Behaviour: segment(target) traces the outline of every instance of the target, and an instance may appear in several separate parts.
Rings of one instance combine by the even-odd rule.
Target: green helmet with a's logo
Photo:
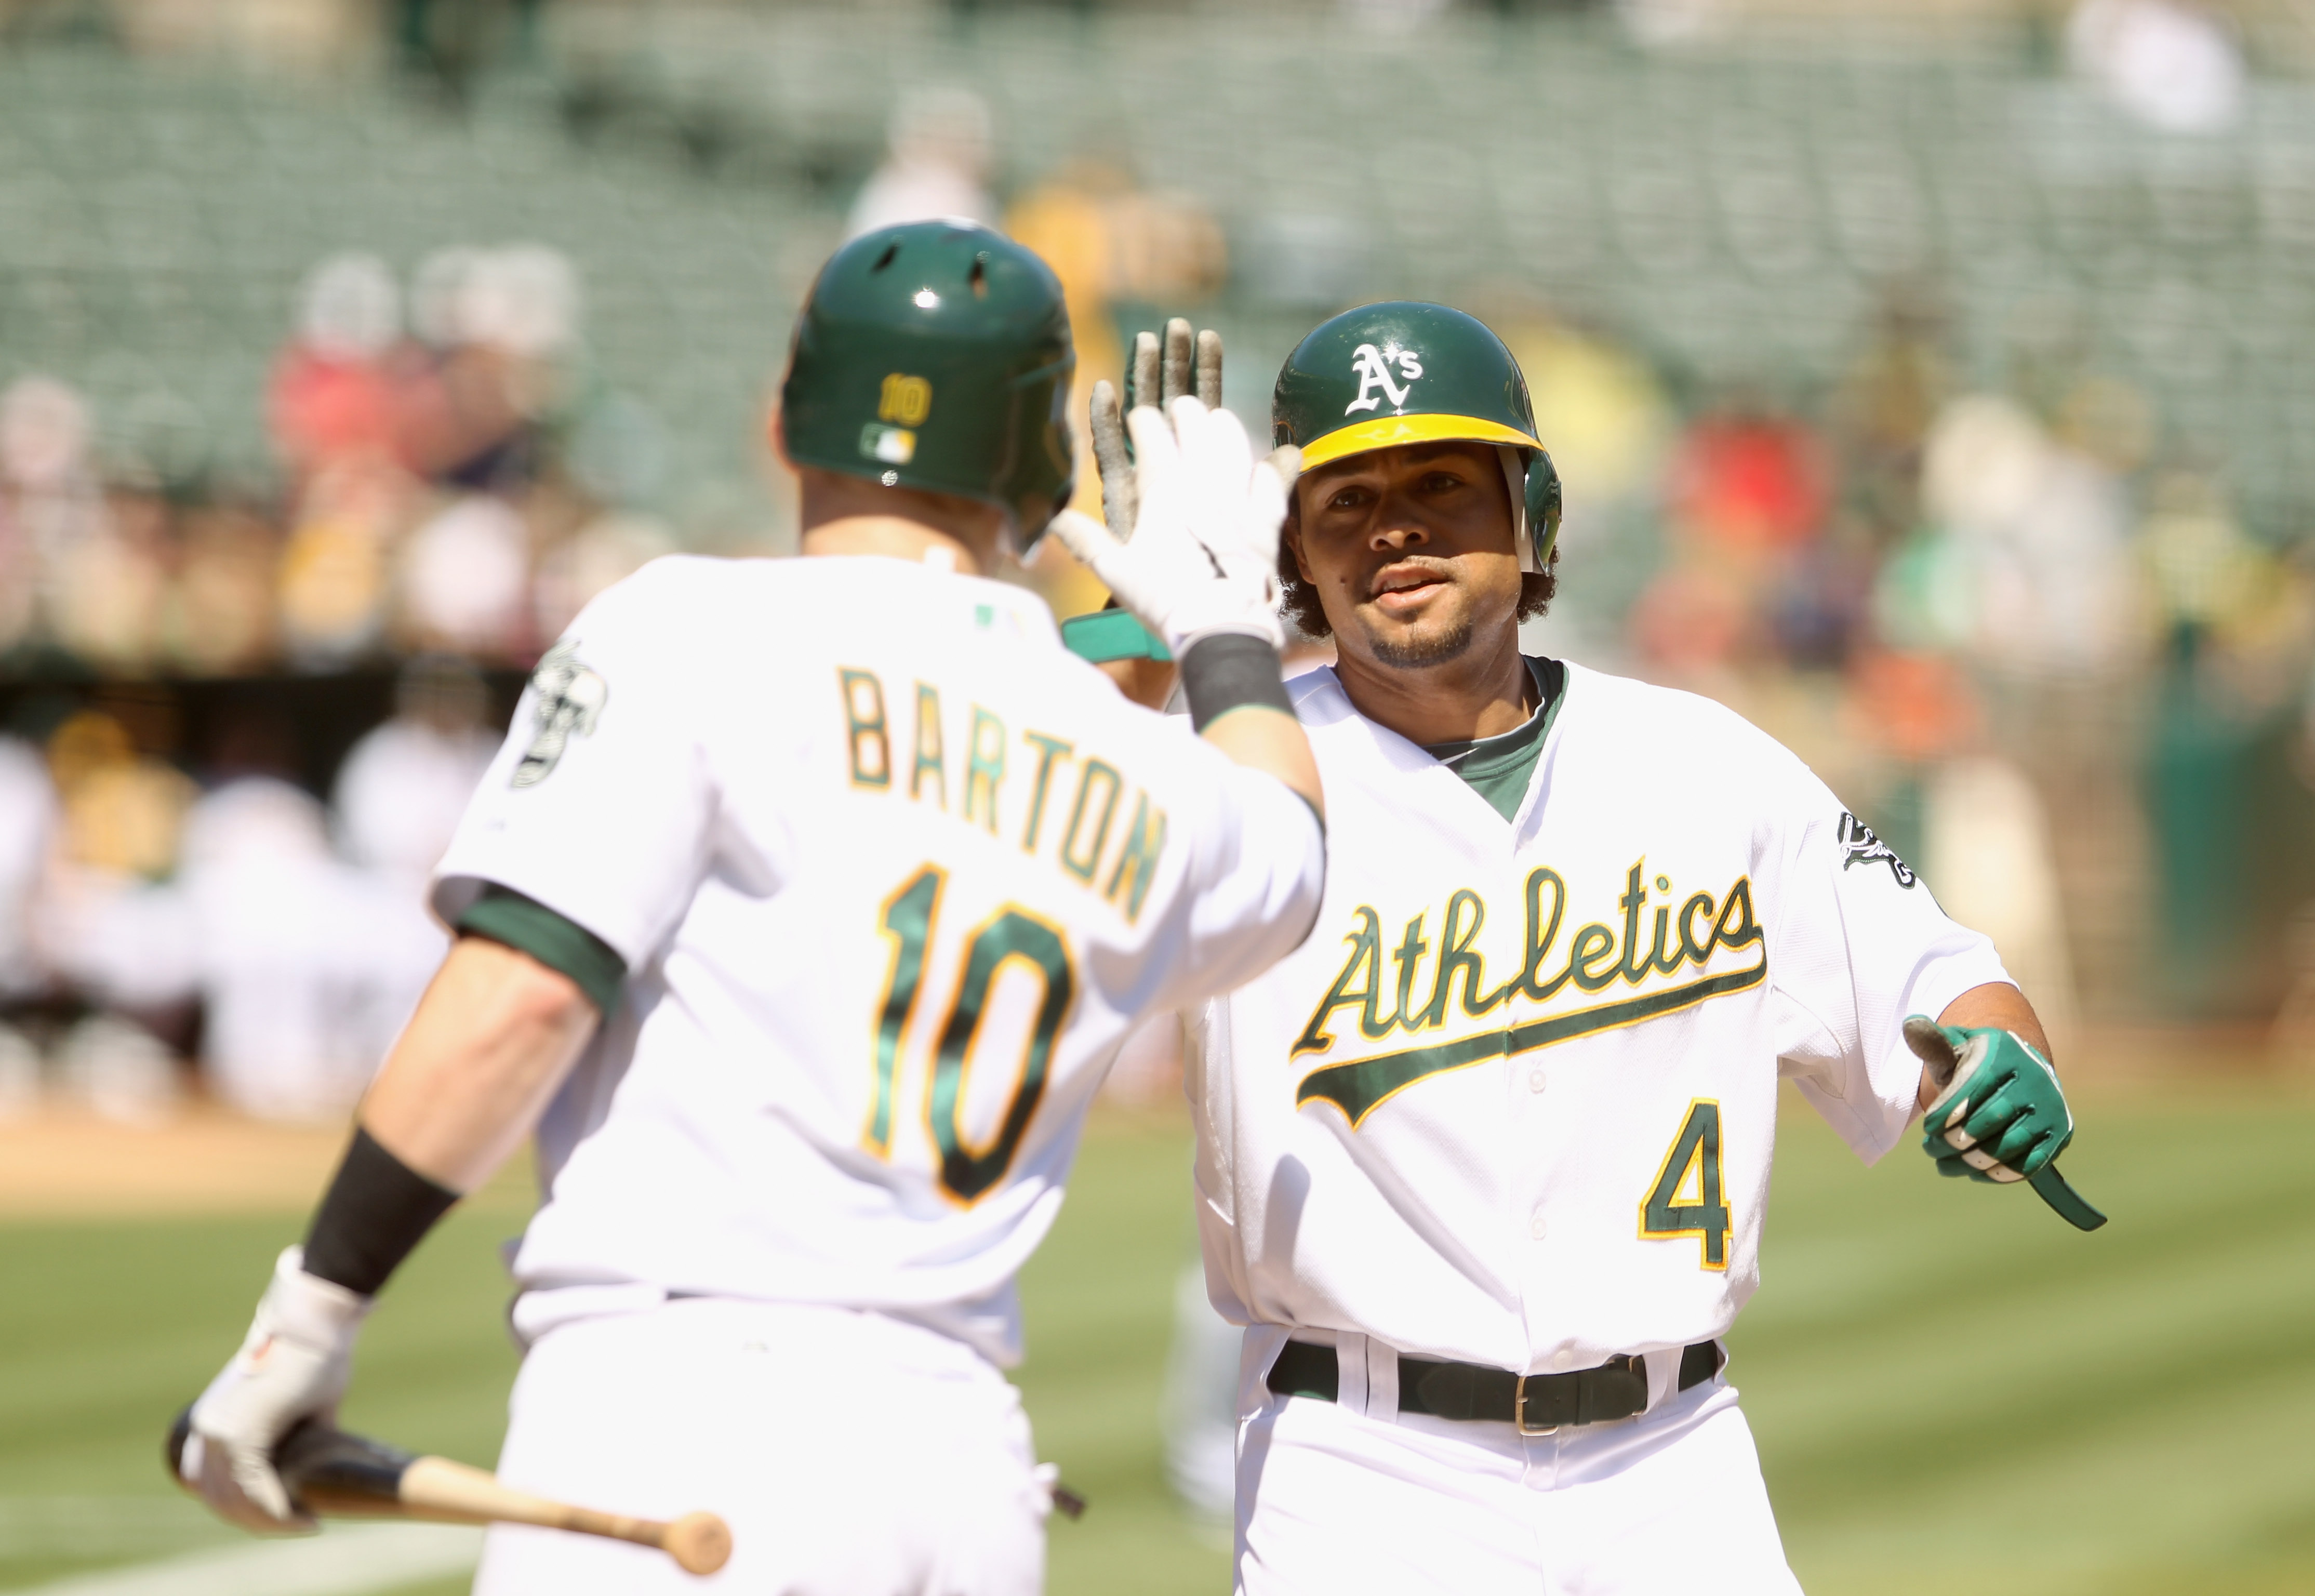
[[[991,229],[958,220],[904,224],[874,230],[846,244],[823,265],[798,320],[782,392],[781,427],[786,453],[794,462],[907,487],[961,495],[1005,510],[1023,551],[1032,545],[1073,491],[1074,451],[1066,412],[1075,359],[1061,285],[1038,256]]]
[[[1273,390],[1273,443],[1299,447],[1304,472],[1352,455],[1416,443],[1464,440],[1497,446],[1507,464],[1522,569],[1542,572],[1549,562],[1560,519],[1561,492],[1556,469],[1536,431],[1528,386],[1511,351],[1488,327],[1466,313],[1430,302],[1394,301],[1368,305],[1331,318],[1306,336],[1288,358]]]

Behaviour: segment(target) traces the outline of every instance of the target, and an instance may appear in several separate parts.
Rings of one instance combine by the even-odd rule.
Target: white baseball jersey
[[[1330,669],[1291,684],[1326,785],[1331,867],[1317,926],[1299,951],[1206,1010],[1193,1032],[1189,1086],[1199,1128],[1198,1207],[1211,1296],[1234,1322],[1364,1334],[1403,1352],[1525,1372],[1566,1371],[1725,1332],[1755,1287],[1780,1076],[1789,1077],[1861,1155],[1875,1159],[1903,1133],[1920,1075],[1899,1027],[1979,984],[2008,979],[1990,943],[1946,918],[1925,886],[1792,753],[1709,700],[1574,668],[1513,822],[1423,749],[1356,714]]]
[[[1273,962],[1308,931],[1323,872],[1321,834],[1308,807],[1280,782],[1237,767],[1181,725],[1128,704],[1096,669],[1064,652],[1042,601],[1021,590],[884,558],[741,562],[676,557],[656,563],[591,603],[542,664],[438,874],[434,904],[448,921],[488,882],[529,897],[606,942],[627,965],[625,993],[539,1132],[546,1198],[522,1241],[514,1272],[528,1290],[643,1284],[669,1293],[886,1308],[938,1326],[1004,1361],[1018,1355],[1012,1276],[1056,1215],[1084,1113],[1119,1042],[1143,1015],[1202,998]]]

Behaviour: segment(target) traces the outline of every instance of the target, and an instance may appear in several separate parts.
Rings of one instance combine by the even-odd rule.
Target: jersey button
[[[1545,1214],[1542,1209],[1539,1208],[1530,1215],[1530,1232],[1531,1237],[1539,1241],[1544,1239],[1547,1232],[1547,1223]]]
[[[1541,1094],[1546,1089],[1547,1078],[1545,1070],[1540,1067],[1535,1067],[1530,1072],[1528,1080],[1531,1092]]]

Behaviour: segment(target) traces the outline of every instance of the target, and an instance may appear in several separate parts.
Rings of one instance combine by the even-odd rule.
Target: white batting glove
[[[1162,639],[1175,660],[1203,637],[1228,632],[1257,636],[1282,649],[1286,636],[1278,613],[1277,540],[1297,463],[1288,449],[1256,463],[1244,428],[1228,410],[1209,408],[1192,395],[1172,399],[1166,410],[1139,406],[1127,417],[1135,451],[1136,517],[1131,542],[1121,542],[1100,521],[1066,510],[1051,525],[1055,536],[1110,589],[1122,605]]]
[[[297,1508],[271,1463],[271,1450],[296,1423],[309,1416],[332,1417],[348,1386],[354,1338],[375,1300],[303,1272],[301,1247],[290,1246],[282,1252],[244,1343],[191,1409],[191,1432],[180,1462],[182,1478],[223,1519],[260,1533],[301,1533],[315,1529],[312,1518]]]

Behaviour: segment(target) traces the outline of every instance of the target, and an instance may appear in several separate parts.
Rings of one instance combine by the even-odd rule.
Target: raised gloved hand
[[[2072,1139],[2074,1122],[2051,1064],[2013,1031],[1940,1026],[1919,1015],[1904,1024],[1905,1041],[1942,1086],[1924,1112],[1924,1148],[1944,1175],[2003,1184],[2027,1181],[2063,1217],[2081,1228],[2093,1229],[2106,1221],[2060,1177],[2053,1162]]]
[[[311,1532],[315,1521],[294,1504],[271,1462],[271,1450],[288,1430],[306,1417],[332,1418],[348,1384],[353,1343],[374,1300],[304,1272],[302,1249],[293,1246],[281,1254],[243,1345],[191,1407],[191,1432],[179,1464],[183,1481],[225,1520],[264,1534]]]
[[[1228,632],[1254,635],[1282,648],[1285,630],[1278,615],[1277,538],[1296,462],[1288,449],[1256,464],[1248,438],[1234,415],[1184,393],[1165,406],[1138,405],[1125,418],[1133,445],[1133,513],[1131,542],[1087,517],[1066,511],[1052,524],[1055,535],[1112,590],[1119,603],[1152,629],[1177,661],[1202,637]]]
[[[1192,323],[1177,316],[1167,321],[1163,336],[1145,330],[1137,334],[1122,404],[1116,388],[1104,379],[1094,385],[1089,409],[1090,431],[1102,483],[1104,518],[1112,536],[1121,543],[1131,541],[1139,509],[1132,456],[1124,421],[1124,411],[1150,404],[1166,411],[1176,398],[1191,394],[1209,410],[1220,408],[1222,386],[1222,342],[1219,333],[1210,329],[1193,334]]]

